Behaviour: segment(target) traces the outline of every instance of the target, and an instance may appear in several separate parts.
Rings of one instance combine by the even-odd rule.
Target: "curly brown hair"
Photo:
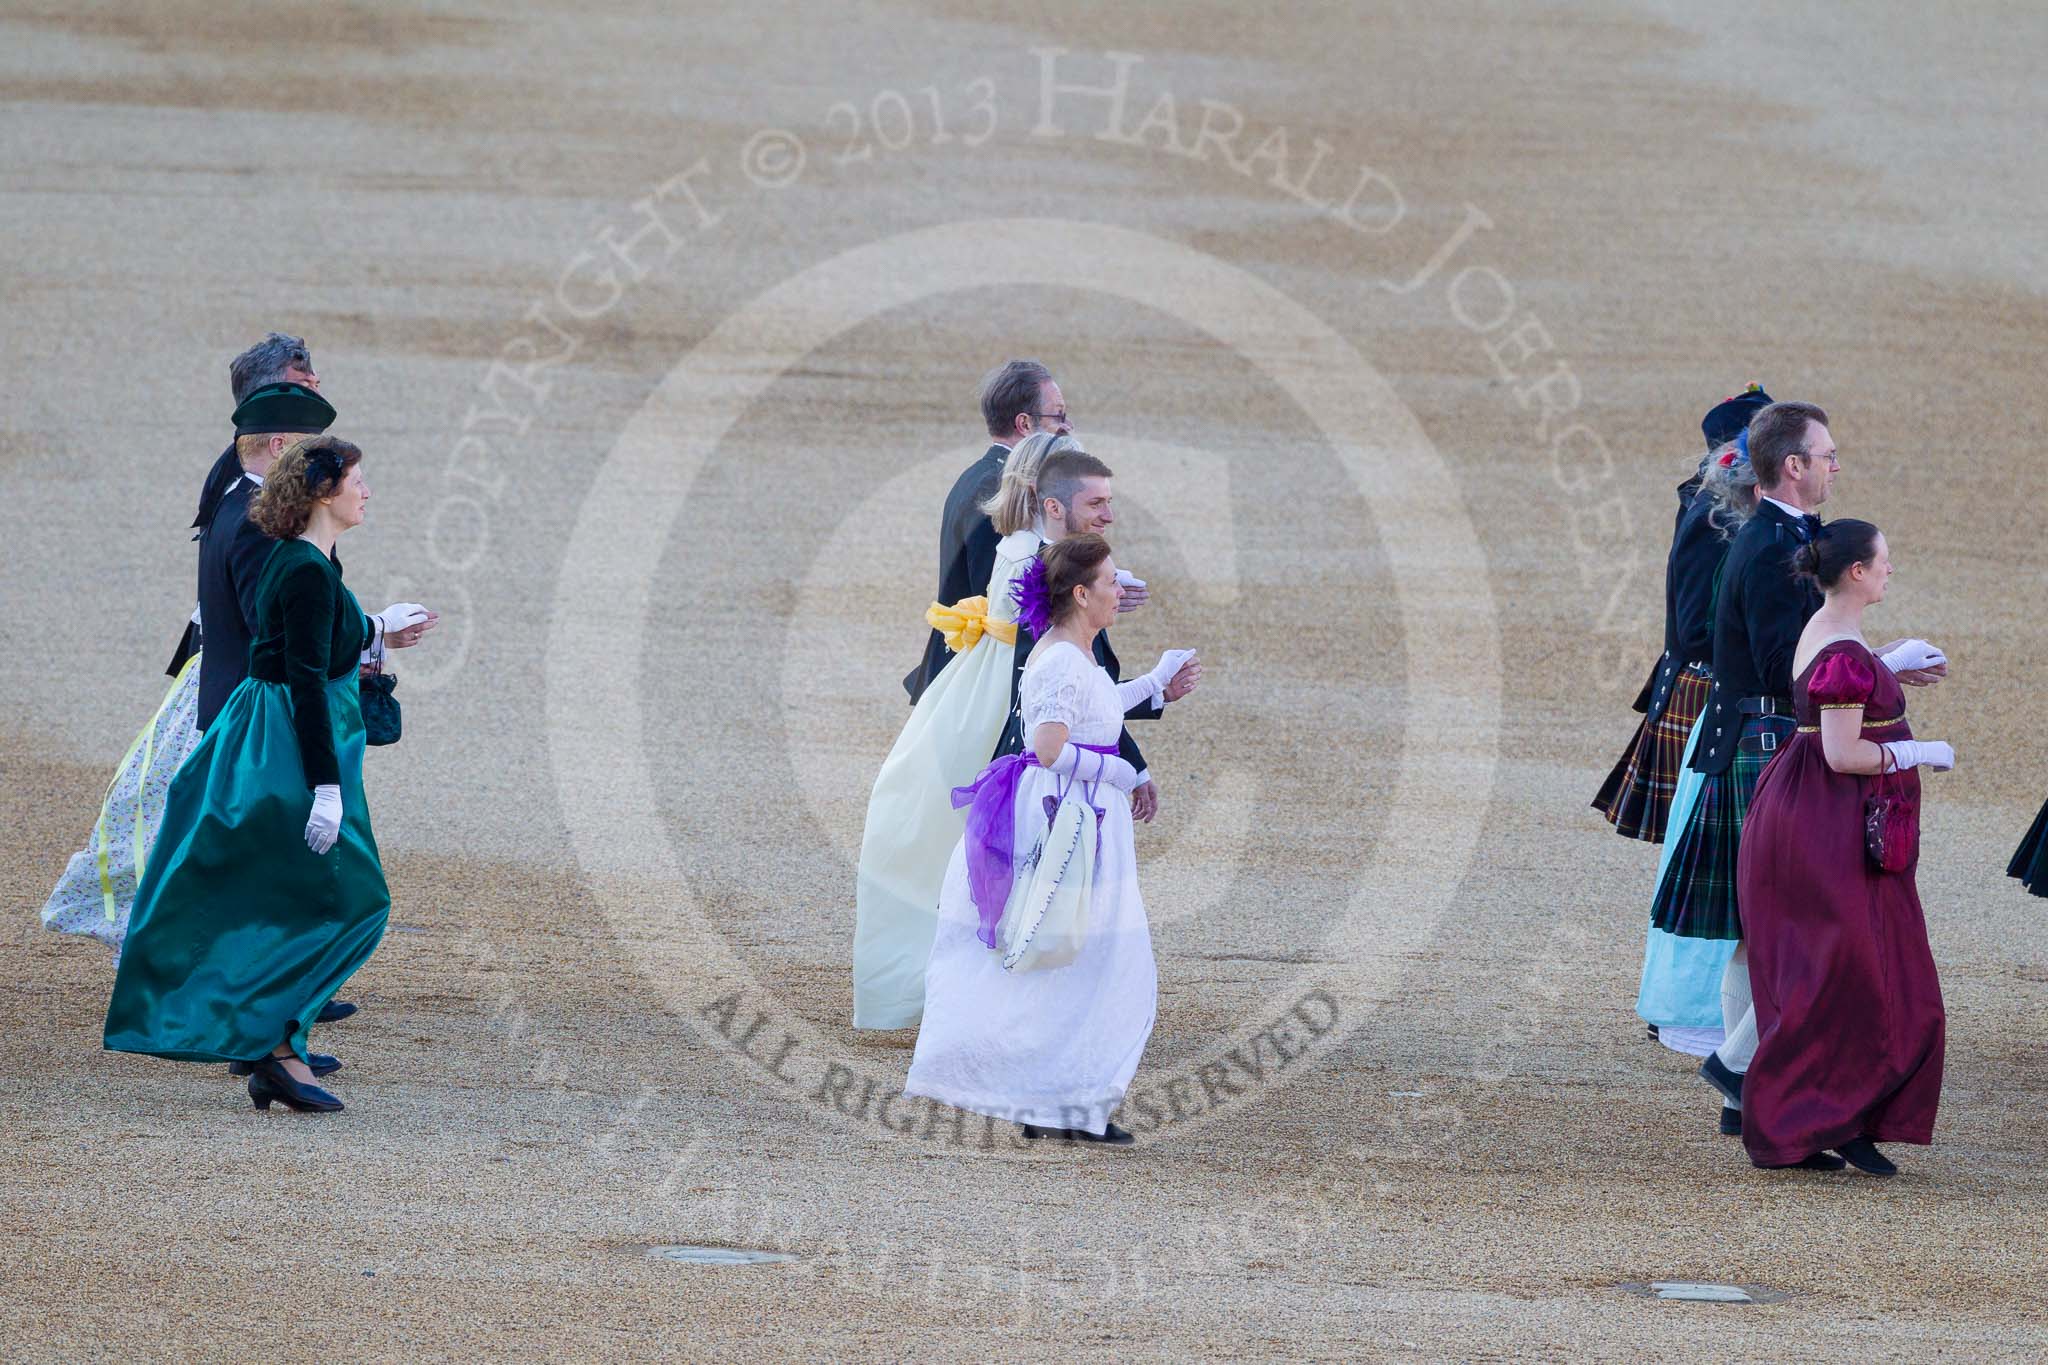
[[[334,436],[318,435],[302,440],[283,453],[273,465],[248,510],[249,519],[269,537],[280,540],[294,538],[304,532],[318,499],[332,495],[346,476],[347,470],[362,459],[362,451],[355,444]],[[309,456],[329,452],[333,458],[318,460],[318,468],[309,468]]]

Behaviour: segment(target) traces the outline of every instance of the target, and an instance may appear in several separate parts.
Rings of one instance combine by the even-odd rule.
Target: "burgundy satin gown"
[[[1864,846],[1864,800],[1874,778],[1834,772],[1826,762],[1818,726],[1823,708],[1863,707],[1863,736],[1875,742],[1909,738],[1902,686],[1862,644],[1842,640],[1825,646],[1793,684],[1798,730],[1762,772],[1739,843],[1738,884],[1760,1042],[1743,1084],[1743,1138],[1757,1165],[1785,1166],[1863,1136],[1878,1142],[1930,1143],[1937,1110],[1945,1048],[1945,1013],[1915,881],[1919,851],[1904,872],[1886,873],[1869,860]],[[1910,771],[1890,780],[1918,793],[1918,772]]]

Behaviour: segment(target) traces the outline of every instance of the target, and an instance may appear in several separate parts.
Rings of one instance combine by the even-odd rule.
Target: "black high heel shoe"
[[[292,1077],[278,1058],[270,1057],[254,1063],[248,1082],[248,1093],[254,1107],[268,1110],[274,1101],[281,1101],[294,1110],[305,1112],[338,1112],[345,1107],[339,1099],[319,1086],[301,1083]]]

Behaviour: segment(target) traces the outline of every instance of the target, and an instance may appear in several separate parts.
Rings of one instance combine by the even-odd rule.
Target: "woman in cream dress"
[[[950,604],[933,603],[926,619],[945,635],[955,653],[917,702],[876,778],[869,804],[857,874],[854,958],[854,1027],[864,1029],[900,1029],[917,1025],[923,1013],[925,965],[931,951],[939,893],[949,858],[964,829],[965,813],[953,807],[952,789],[970,783],[991,759],[1009,712],[1016,630],[1010,587],[1045,542],[1034,517],[1036,474],[1047,454],[1081,448],[1073,438],[1038,432],[1011,449],[997,493],[984,507],[1001,537],[986,597]]]

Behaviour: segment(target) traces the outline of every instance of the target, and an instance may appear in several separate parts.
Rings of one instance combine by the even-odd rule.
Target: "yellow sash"
[[[955,653],[964,653],[972,649],[985,634],[1007,644],[1016,644],[1017,627],[1015,622],[1002,620],[989,615],[988,599],[984,595],[961,600],[949,608],[934,601],[925,614],[926,623],[942,634],[949,649]]]

